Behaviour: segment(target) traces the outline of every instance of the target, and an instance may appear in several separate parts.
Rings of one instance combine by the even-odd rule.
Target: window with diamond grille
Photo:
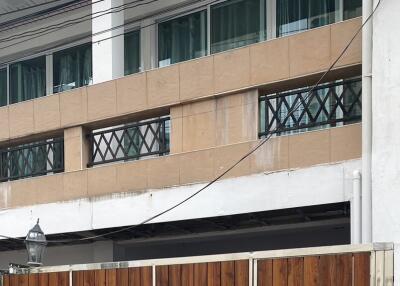
[[[361,101],[361,78],[347,80],[343,80],[322,85],[314,90],[312,94],[308,97],[309,88],[294,90],[287,92],[260,96],[259,101],[260,128],[259,137],[275,134],[279,135],[296,133],[304,131],[337,126],[353,123],[361,121],[362,104]]]
[[[38,142],[26,144],[15,147],[4,148],[0,150],[0,181],[4,182],[5,181],[14,180],[28,177],[44,175],[51,173],[55,173],[64,171],[64,145],[63,138],[57,138]]]
[[[156,118],[158,119],[149,120],[117,127],[103,129],[92,132],[88,136],[91,146],[89,167],[90,166],[118,161],[133,160],[148,156],[161,156],[169,153],[169,145],[170,121],[169,117]]]

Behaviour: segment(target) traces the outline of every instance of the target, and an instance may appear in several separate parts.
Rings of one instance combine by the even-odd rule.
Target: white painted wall
[[[105,241],[103,242],[99,242],[88,244],[65,246],[60,246],[48,247],[46,250],[43,262],[44,266],[53,265],[78,264],[85,263],[93,263],[98,262],[113,261],[113,242],[109,241]],[[27,254],[25,249],[21,250],[15,251],[7,251],[1,252],[0,259],[0,269],[6,269],[9,263],[27,264]]]
[[[400,13],[400,0],[382,0],[381,6],[376,13],[373,20],[373,72],[372,77],[373,93],[373,135],[372,168],[373,210],[373,242],[388,241],[398,243],[400,242],[400,131],[399,125],[400,119],[400,41],[399,33],[400,25],[399,17]],[[398,249],[395,253],[395,285],[400,285],[400,254]]]
[[[360,161],[356,160],[327,165],[322,165],[304,169],[266,174],[258,174],[244,177],[222,180],[180,207],[154,220],[153,222],[162,222],[263,211],[322,204],[349,201],[351,196],[353,171],[360,168]],[[119,194],[98,198],[55,203],[0,211],[0,224],[2,228],[2,234],[10,236],[25,236],[27,232],[35,223],[36,219],[40,218],[41,226],[45,233],[50,234],[130,225],[134,225],[168,208],[201,188],[202,184],[176,187],[160,190],[152,190],[142,193]]]

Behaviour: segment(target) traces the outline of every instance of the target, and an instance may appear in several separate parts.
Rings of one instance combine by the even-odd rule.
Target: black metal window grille
[[[39,142],[26,144],[15,147],[0,149],[0,181],[5,182],[3,181],[15,180],[23,178],[44,175],[51,173],[64,172],[64,142],[63,138],[57,138]]]
[[[287,92],[260,96],[259,101],[259,127],[260,125],[259,137],[263,137],[272,134],[280,135],[312,130],[343,125],[362,121],[361,120],[362,105],[361,100],[361,78],[354,79],[325,84],[315,89],[312,94],[308,97],[309,88],[300,89]]]
[[[90,160],[88,166],[120,161],[137,159],[148,156],[161,156],[169,153],[170,146],[170,117],[163,117],[155,119],[122,126],[109,129],[104,129],[90,133],[88,137],[90,145]]]

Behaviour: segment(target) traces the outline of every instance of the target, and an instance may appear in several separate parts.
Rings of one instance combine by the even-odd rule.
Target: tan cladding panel
[[[119,79],[50,96],[0,108],[0,118],[2,125],[0,132],[0,141],[22,137],[32,134],[101,121],[124,116],[143,111],[172,106],[222,94],[237,92],[251,88],[262,87],[272,83],[319,73],[325,70],[340,53],[360,26],[361,18],[346,21],[296,34],[201,58],[125,77]],[[342,68],[361,64],[361,34],[348,50],[335,68]],[[226,140],[225,136],[216,140]]]
[[[205,182],[209,181],[223,172],[257,144],[260,140],[255,140],[246,142],[161,157],[101,166],[83,170],[21,180],[0,184],[0,208],[10,208],[37,204],[71,200],[80,198],[101,196],[125,192],[140,192],[149,189],[159,189],[174,186]],[[274,137],[223,178],[237,177],[264,172],[284,170],[291,168],[303,168],[318,164],[331,163],[341,160],[348,160],[360,158],[361,154],[361,124],[346,125],[347,126],[302,133],[295,135]],[[78,133],[79,129],[70,132]]]

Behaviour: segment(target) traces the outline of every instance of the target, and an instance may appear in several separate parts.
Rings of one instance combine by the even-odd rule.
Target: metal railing
[[[332,127],[361,121],[362,104],[361,101],[361,78],[346,80],[322,85],[314,90],[310,96],[308,96],[309,88],[300,89],[288,92],[260,96],[259,101],[259,113],[260,123],[259,137],[275,134],[279,135],[317,129],[327,127]]]
[[[45,175],[51,173],[64,172],[64,142],[63,137],[26,144],[15,147],[11,147],[0,149],[0,180],[1,182],[29,177]]]
[[[138,159],[150,155],[161,156],[169,153],[169,140],[170,120],[169,116],[156,119],[117,127],[110,129],[104,129],[87,134],[90,146],[90,155],[88,167],[95,165],[119,161]]]

